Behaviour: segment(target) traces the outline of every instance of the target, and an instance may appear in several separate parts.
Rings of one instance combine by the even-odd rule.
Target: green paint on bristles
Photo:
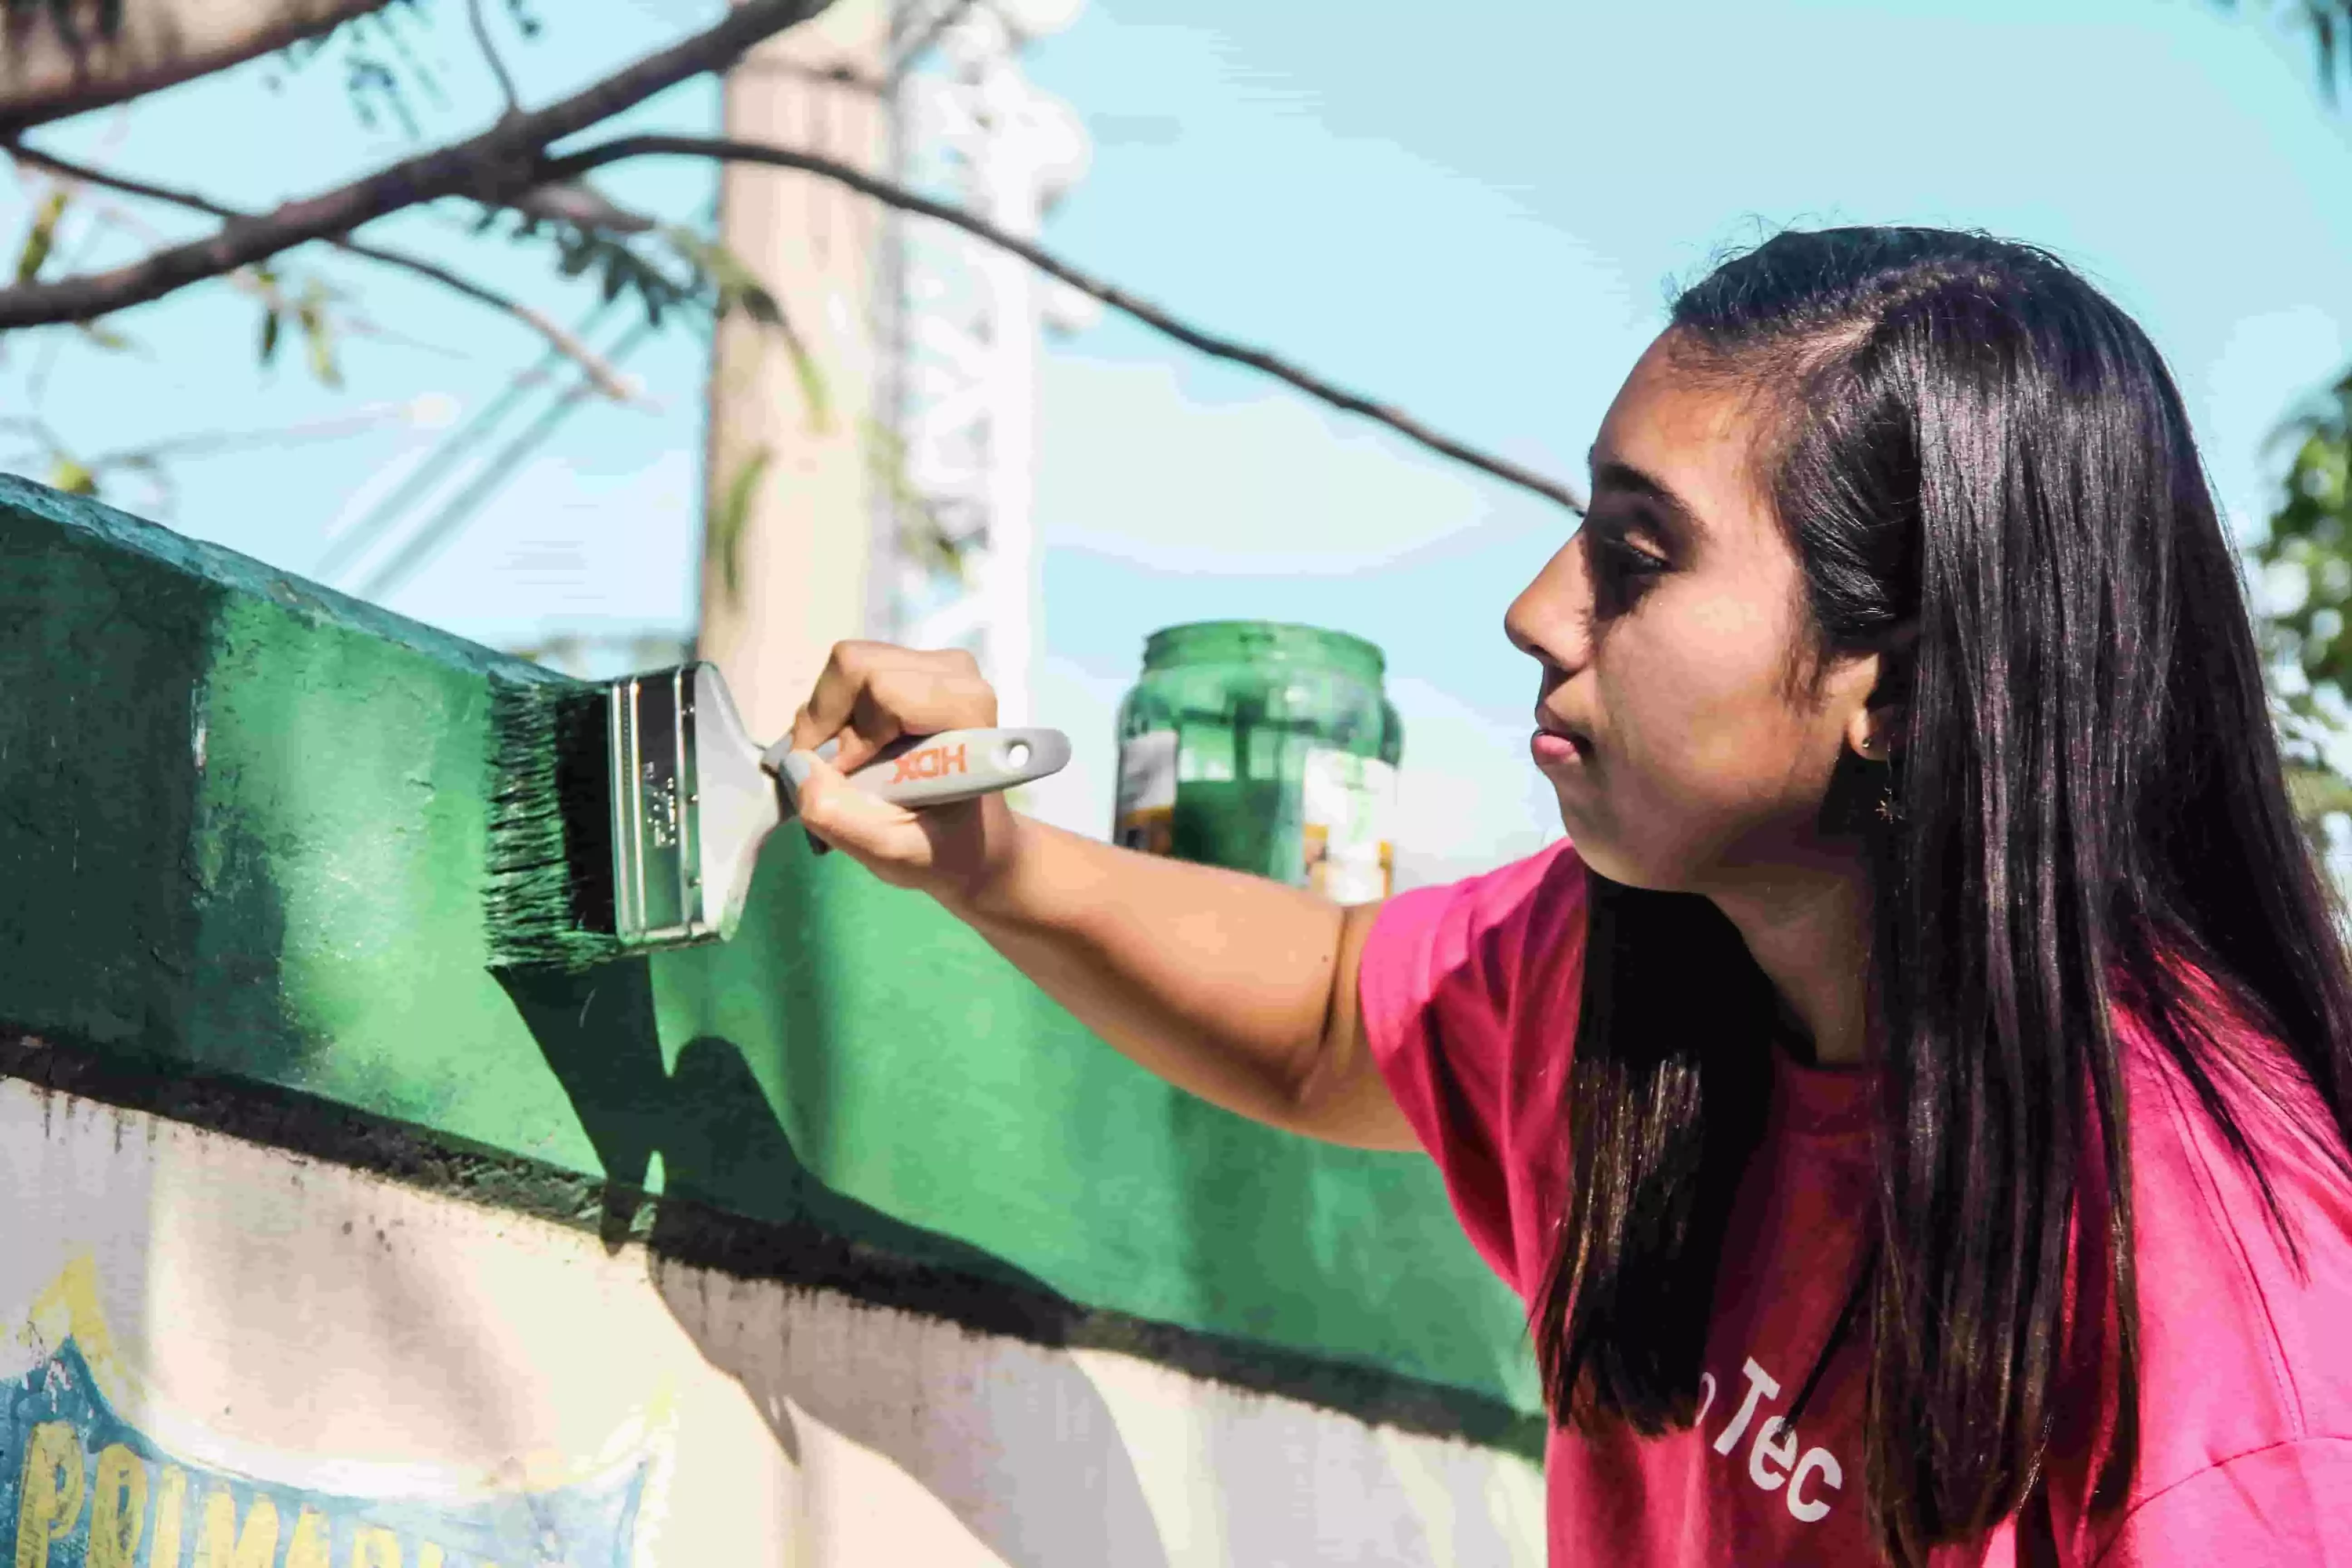
[[[611,815],[608,688],[591,683],[516,683],[494,679],[491,688],[488,840],[484,897],[485,923],[493,968],[575,971],[617,957],[625,951],[616,932]]]

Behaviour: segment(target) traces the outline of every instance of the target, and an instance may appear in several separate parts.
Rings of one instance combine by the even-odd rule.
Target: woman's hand
[[[807,701],[795,714],[785,772],[795,792],[800,816],[814,844],[839,847],[889,884],[928,892],[950,908],[964,907],[1010,864],[1019,823],[1000,794],[914,811],[885,801],[853,785],[845,778],[899,737],[997,725],[997,697],[971,656],[963,650],[919,651],[876,641],[837,642]],[[830,764],[814,754],[814,748],[837,738],[840,749]]]

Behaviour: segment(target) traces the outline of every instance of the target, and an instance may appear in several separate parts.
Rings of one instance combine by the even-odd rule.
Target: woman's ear
[[[1845,724],[1843,739],[1846,748],[1866,763],[1885,763],[1889,761],[1896,746],[1896,732],[1902,715],[1899,708],[1893,705],[1874,706],[1866,704],[1854,709]]]
[[[1907,721],[1914,651],[1919,632],[1916,618],[1899,623],[1879,640],[1874,658],[1877,668],[1868,697],[1850,726],[1849,743],[1872,762],[1886,762],[1900,748],[1902,733]]]
[[[1903,704],[1897,702],[1865,706],[1856,710],[1847,723],[1846,744],[1867,762],[1887,763],[1900,751],[1906,710]]]

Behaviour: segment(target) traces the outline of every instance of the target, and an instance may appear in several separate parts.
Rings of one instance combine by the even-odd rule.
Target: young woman
[[[1620,1565],[2016,1562],[2158,1565],[2352,1563],[2352,998],[2323,882],[2290,812],[2241,584],[2173,384],[2144,332],[2059,261],[2030,247],[1934,229],[1853,228],[1780,236],[1686,290],[1609,410],[1594,449],[1587,522],[1508,609],[1506,633],[1539,668],[1533,760],[1555,787],[1569,842],[1482,878],[1344,910],[1276,884],[1126,852],[1016,817],[999,798],[919,816],[871,800],[805,754],[792,762],[807,826],[893,882],[932,893],[1118,1048],[1209,1100],[1303,1134],[1433,1155],[1470,1237],[1526,1300],[1555,1424],[1548,1457],[1552,1561]],[[899,732],[993,722],[993,696],[962,656],[844,644],[794,726],[802,748],[840,734],[848,767]]]

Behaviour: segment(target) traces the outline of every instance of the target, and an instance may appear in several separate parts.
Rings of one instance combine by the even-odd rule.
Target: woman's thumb
[[[819,835],[822,820],[832,804],[825,799],[833,784],[841,781],[839,773],[812,751],[797,750],[789,752],[778,767],[794,813],[801,818],[813,853],[828,853],[833,846]]]
[[[905,810],[856,785],[834,765],[811,751],[795,751],[787,754],[780,769],[815,852],[821,853],[836,846],[878,857],[888,856],[886,835],[905,823]]]

